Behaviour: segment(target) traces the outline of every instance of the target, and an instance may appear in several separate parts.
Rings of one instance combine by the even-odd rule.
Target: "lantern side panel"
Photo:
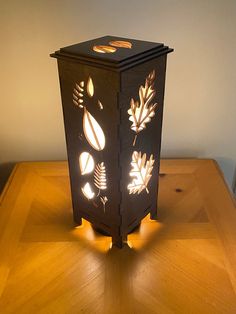
[[[157,205],[158,181],[160,158],[161,136],[163,113],[163,106],[165,79],[166,63],[166,55],[163,55],[121,73],[121,92],[119,96],[120,109],[121,119],[120,130],[121,150],[120,154],[121,174],[120,188],[122,193],[121,203],[122,223],[122,233],[127,233],[137,226],[140,222],[147,214],[151,213],[151,218],[156,219],[157,215]]]
[[[80,223],[81,218],[85,218],[100,229],[111,234],[117,229],[121,222],[121,218],[119,210],[120,198],[120,189],[119,182],[120,170],[118,165],[119,151],[119,139],[118,126],[120,119],[117,99],[119,83],[119,77],[117,73],[110,71],[66,60],[58,60],[58,64],[64,120],[69,166],[71,188],[74,218],[76,222]]]

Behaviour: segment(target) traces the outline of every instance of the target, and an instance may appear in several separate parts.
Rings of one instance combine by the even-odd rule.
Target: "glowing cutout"
[[[100,151],[104,149],[105,145],[105,136],[102,129],[98,123],[92,115],[87,111],[86,107],[84,107],[83,124],[83,128],[85,136],[90,145],[96,150]]]
[[[93,49],[95,52],[102,53],[114,53],[117,49],[114,47],[103,45],[95,45],[94,47],[93,45]]]
[[[105,209],[106,204],[107,200],[108,202],[108,198],[105,196],[102,197],[101,195],[100,200],[103,205],[103,210],[105,214],[105,212],[106,207]]]
[[[90,76],[87,83],[87,92],[89,96],[89,97],[93,97],[94,93],[94,87],[93,82]]]
[[[84,152],[80,154],[79,161],[80,170],[82,175],[84,175],[92,172],[94,169],[95,164],[92,155],[87,152]]]
[[[96,165],[94,173],[94,183],[96,187],[100,190],[105,190],[107,188],[106,181],[106,169],[103,161],[102,163]]]
[[[128,111],[129,116],[130,114],[129,120],[132,121],[131,129],[136,133],[133,144],[134,147],[138,133],[142,131],[146,127],[146,123],[150,122],[152,117],[155,115],[155,111],[154,111],[157,105],[157,103],[153,104],[149,104],[153,99],[156,93],[154,89],[154,87],[155,71],[153,70],[147,77],[145,82],[145,86],[140,85],[139,92],[140,104],[137,100],[136,103],[133,98],[131,99],[130,104],[130,108]]]
[[[85,197],[89,200],[94,198],[95,194],[92,190],[90,185],[88,182],[84,185],[83,189],[82,187],[81,189]]]
[[[100,110],[103,110],[103,106],[100,100],[98,100],[98,105]]]
[[[109,45],[116,47],[123,48],[127,48],[131,49],[132,47],[132,43],[131,43],[127,41],[112,41],[108,43],[111,44]]]
[[[147,193],[149,193],[147,186],[150,179],[152,175],[151,174],[153,167],[154,162],[153,155],[151,155],[149,160],[146,161],[146,153],[142,154],[141,152],[134,151],[132,155],[132,161],[131,163],[132,169],[129,174],[133,179],[132,181],[127,187],[129,191],[129,194],[140,194],[145,188]]]
[[[73,90],[73,98],[72,100],[75,105],[81,108],[83,108],[83,98],[84,94],[83,96],[84,88],[83,89],[84,85],[84,81],[81,81],[78,85],[76,82],[75,87]]]

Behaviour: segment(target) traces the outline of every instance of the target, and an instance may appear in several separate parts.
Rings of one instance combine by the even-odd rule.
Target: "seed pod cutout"
[[[79,161],[80,170],[82,175],[88,174],[92,172],[94,169],[95,164],[92,155],[87,152],[84,152],[80,154]]]
[[[94,198],[95,194],[92,189],[89,183],[87,182],[81,189],[85,197],[89,200],[93,198]]]

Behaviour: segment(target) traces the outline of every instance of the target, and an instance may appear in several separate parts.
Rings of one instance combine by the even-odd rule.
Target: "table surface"
[[[138,313],[174,313],[189,314],[236,313],[236,212],[235,203],[214,160],[180,159],[178,160],[161,160],[161,167],[158,221],[152,221],[146,216],[139,229],[128,237],[128,245],[122,249],[110,248],[111,239],[95,233],[88,222],[84,221],[80,228],[73,225],[67,162],[41,162],[17,164],[1,196],[0,205],[0,313],[70,313],[120,313],[125,314]]]

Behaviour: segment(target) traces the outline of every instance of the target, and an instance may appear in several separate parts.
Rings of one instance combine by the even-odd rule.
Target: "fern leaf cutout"
[[[146,155],[144,152],[143,156],[141,152],[134,151],[132,155],[132,161],[131,163],[132,169],[130,172],[130,176],[133,178],[131,183],[128,186],[129,194],[140,194],[145,188],[148,194],[149,192],[147,186],[150,179],[152,175],[151,173],[152,171],[154,162],[153,155],[151,155],[149,160],[146,160]]]
[[[74,104],[75,105],[81,108],[83,108],[84,87],[84,81],[81,81],[78,85],[76,82],[75,87],[73,90],[73,98],[72,100]]]
[[[101,127],[95,119],[89,112],[86,108],[87,107],[84,107],[83,124],[83,130],[86,138],[89,143],[95,150],[100,151],[104,149],[105,145],[105,136],[103,131]]]
[[[106,169],[104,163],[105,162],[101,162],[100,164],[98,163],[95,168],[94,173],[94,183],[96,187],[100,190],[105,190],[107,188],[106,179]]]
[[[129,119],[132,123],[131,128],[136,134],[133,146],[135,145],[136,138],[138,133],[142,131],[146,126],[146,123],[150,122],[152,117],[155,115],[155,109],[157,105],[156,103],[153,104],[151,103],[156,93],[154,89],[155,71],[154,69],[147,77],[145,82],[145,86],[140,85],[139,92],[139,96],[140,102],[136,101],[132,98],[130,102],[130,109],[128,110],[128,114],[130,115]]]

